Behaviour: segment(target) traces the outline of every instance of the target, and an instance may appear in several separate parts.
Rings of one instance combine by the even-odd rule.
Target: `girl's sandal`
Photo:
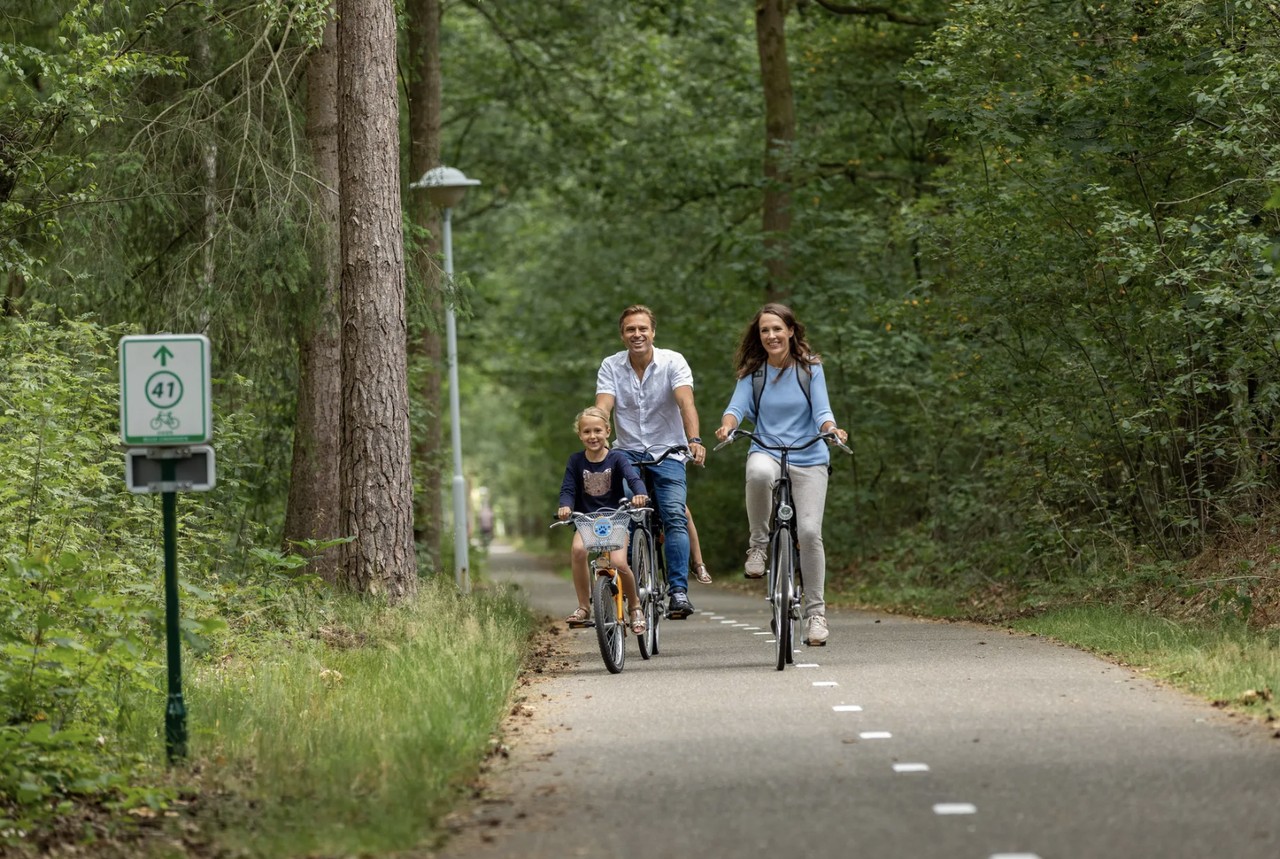
[[[578,607],[575,611],[564,620],[569,628],[584,628],[592,625],[590,620],[589,611],[582,607]]]
[[[696,580],[702,584],[711,584],[713,580],[705,565],[700,563],[695,565],[690,571]]]
[[[647,623],[642,609],[636,609],[631,612],[631,631],[638,636],[645,634],[647,630]]]

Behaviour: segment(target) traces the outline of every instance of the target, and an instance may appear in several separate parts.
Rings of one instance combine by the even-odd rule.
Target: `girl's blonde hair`
[[[581,411],[575,416],[574,423],[574,430],[575,434],[579,433],[582,420],[585,417],[593,417],[599,419],[604,423],[607,435],[611,432],[611,426],[608,416],[604,410],[596,406],[589,406]]]

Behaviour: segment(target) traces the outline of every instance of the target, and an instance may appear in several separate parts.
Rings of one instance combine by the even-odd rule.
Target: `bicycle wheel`
[[[610,673],[618,673],[622,671],[625,659],[624,637],[625,633],[624,627],[625,619],[618,617],[615,595],[619,586],[614,576],[598,574],[593,588],[592,601],[596,632],[603,660]]]
[[[651,653],[656,654],[660,652],[660,638],[661,622],[665,615],[664,607],[668,591],[668,584],[665,557],[662,552],[660,541],[657,547],[651,550],[650,558],[655,560],[655,572],[653,577],[655,598],[653,605],[654,612],[651,628]]]
[[[784,670],[786,664],[793,661],[794,623],[791,610],[794,584],[794,563],[788,534],[784,529],[776,535],[771,550],[773,570],[771,595],[773,627],[775,634],[775,659],[777,671]]]
[[[646,632],[638,637],[639,650],[642,658],[648,660],[656,651],[655,645],[658,621],[661,612],[660,595],[657,591],[648,535],[644,530],[636,530],[632,538],[632,560],[631,564],[636,580],[637,589],[641,595],[641,605],[647,625]]]

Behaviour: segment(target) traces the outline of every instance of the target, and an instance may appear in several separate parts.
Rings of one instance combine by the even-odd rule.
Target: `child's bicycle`
[[[573,524],[582,538],[586,550],[591,553],[590,566],[594,576],[591,593],[592,610],[595,628],[603,660],[610,673],[621,673],[625,662],[625,638],[629,629],[619,571],[612,563],[609,553],[626,546],[630,520],[648,515],[649,510],[641,508],[631,509],[625,501],[617,510],[604,510],[591,514],[574,512],[570,519],[554,523],[551,527]],[[642,642],[641,653],[643,658],[649,658],[648,650]]]

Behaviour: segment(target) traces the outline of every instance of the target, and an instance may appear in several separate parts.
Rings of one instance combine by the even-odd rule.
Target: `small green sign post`
[[[168,693],[165,722],[166,755],[170,763],[186,758],[187,752],[186,710],[182,692],[177,566],[176,527],[176,491],[162,492],[164,557],[165,567],[165,599],[168,678]],[[166,458],[161,461],[162,481],[174,482],[175,458]]]
[[[120,339],[120,391],[121,437],[126,447],[147,447],[145,458],[160,462],[160,482],[140,488],[162,493],[162,501],[168,693],[165,716],[165,740],[167,759],[171,764],[186,758],[188,736],[182,686],[177,555],[176,495],[180,489],[209,488],[213,485],[211,449],[199,461],[208,464],[209,474],[201,481],[178,481],[178,464],[193,459],[192,445],[199,446],[209,441],[212,433],[211,402],[210,345],[205,335],[131,335]],[[126,452],[126,482],[136,492],[130,457]]]

